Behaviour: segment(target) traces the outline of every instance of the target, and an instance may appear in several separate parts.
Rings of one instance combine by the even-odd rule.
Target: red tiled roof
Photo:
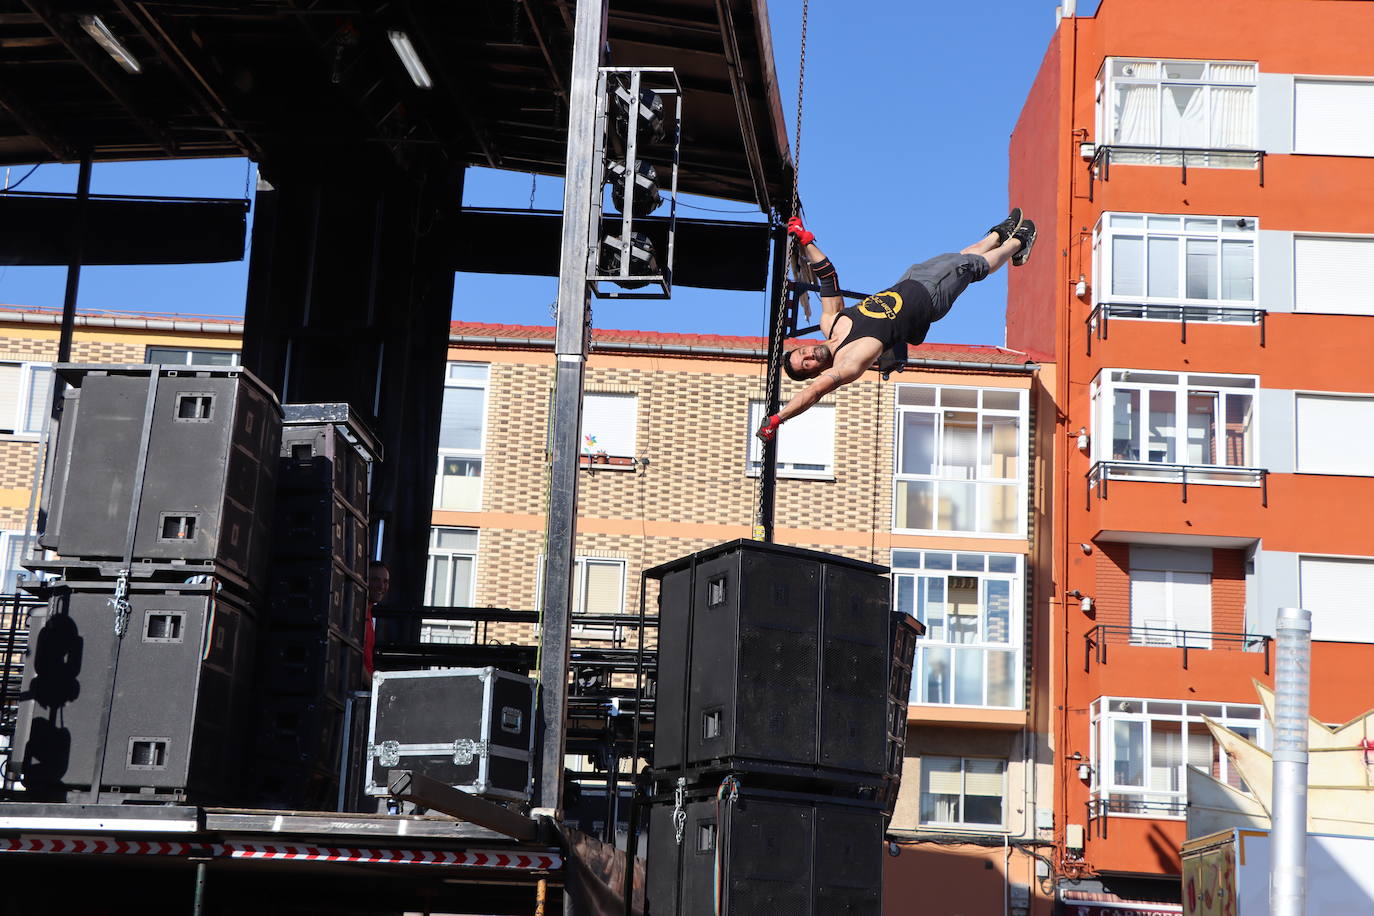
[[[760,351],[767,345],[763,337],[628,330],[594,328],[592,332],[593,343],[608,347],[624,344],[669,348],[694,348],[716,350]],[[932,343],[927,342],[911,349],[909,355],[912,359],[926,359],[1022,365],[1033,361],[1027,354],[997,346]],[[467,339],[486,338],[500,342],[527,341],[534,343],[553,342],[555,335],[555,327],[456,321],[450,323],[450,336]]]
[[[240,326],[243,320],[242,316],[204,315],[181,313],[149,313],[119,310],[93,309],[77,309],[77,318],[164,322],[192,322],[204,325],[222,325],[228,328]],[[61,318],[62,308],[17,305],[0,303],[0,323],[9,318],[17,319],[23,316],[40,316],[52,318]]]

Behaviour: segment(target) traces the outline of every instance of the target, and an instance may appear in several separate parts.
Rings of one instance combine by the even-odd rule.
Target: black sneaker
[[[1025,219],[1012,236],[1022,243],[1022,248],[1013,255],[1011,262],[1013,266],[1020,266],[1025,264],[1029,258],[1036,236],[1036,228],[1033,220]]]
[[[987,232],[996,234],[999,245],[1005,243],[1023,223],[1023,218],[1022,210],[1018,207],[1012,209],[1006,219],[989,229]]]

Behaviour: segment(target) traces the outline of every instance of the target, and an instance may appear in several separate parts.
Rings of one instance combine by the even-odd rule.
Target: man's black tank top
[[[836,347],[837,351],[856,339],[867,337],[879,340],[885,350],[904,343],[919,344],[924,340],[932,322],[933,304],[929,294],[923,285],[915,280],[902,280],[891,288],[843,309],[838,315],[850,318],[851,329],[844,341]]]

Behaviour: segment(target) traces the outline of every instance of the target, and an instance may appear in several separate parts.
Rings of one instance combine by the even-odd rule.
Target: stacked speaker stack
[[[259,613],[264,593],[282,411],[269,390],[244,370],[217,367],[60,365],[55,370],[67,384],[59,420],[50,431],[38,539],[45,555],[29,563],[45,575],[25,585],[48,602],[32,616],[12,773],[35,799],[78,803],[227,802],[239,799]]]
[[[268,571],[269,597],[261,639],[263,675],[258,682],[258,721],[250,768],[259,805],[328,810],[337,804],[339,780],[347,775],[344,746],[362,744],[349,738],[346,712],[356,693],[367,685],[362,656],[368,613],[368,487],[370,462],[376,457],[376,443],[344,404],[286,405],[278,471],[274,554]],[[353,716],[360,730],[365,716]]]
[[[649,837],[648,896],[651,916],[676,916],[716,911],[724,916],[770,912],[815,915],[881,913],[883,834],[899,773],[905,730],[905,690],[900,683],[903,670],[909,685],[913,645],[911,625],[893,618],[886,568],[822,553],[742,540],[702,551],[648,571],[660,584],[660,633]],[[900,689],[900,727],[896,726],[894,702]]]

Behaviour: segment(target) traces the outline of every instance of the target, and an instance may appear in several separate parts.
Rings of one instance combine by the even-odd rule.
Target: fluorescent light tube
[[[118,39],[98,15],[89,14],[79,17],[80,26],[129,74],[139,74],[142,68],[139,62],[133,55]]]
[[[432,88],[433,83],[429,73],[421,61],[407,33],[401,30],[388,30],[387,35],[392,45],[410,77],[417,87],[425,89]]]

